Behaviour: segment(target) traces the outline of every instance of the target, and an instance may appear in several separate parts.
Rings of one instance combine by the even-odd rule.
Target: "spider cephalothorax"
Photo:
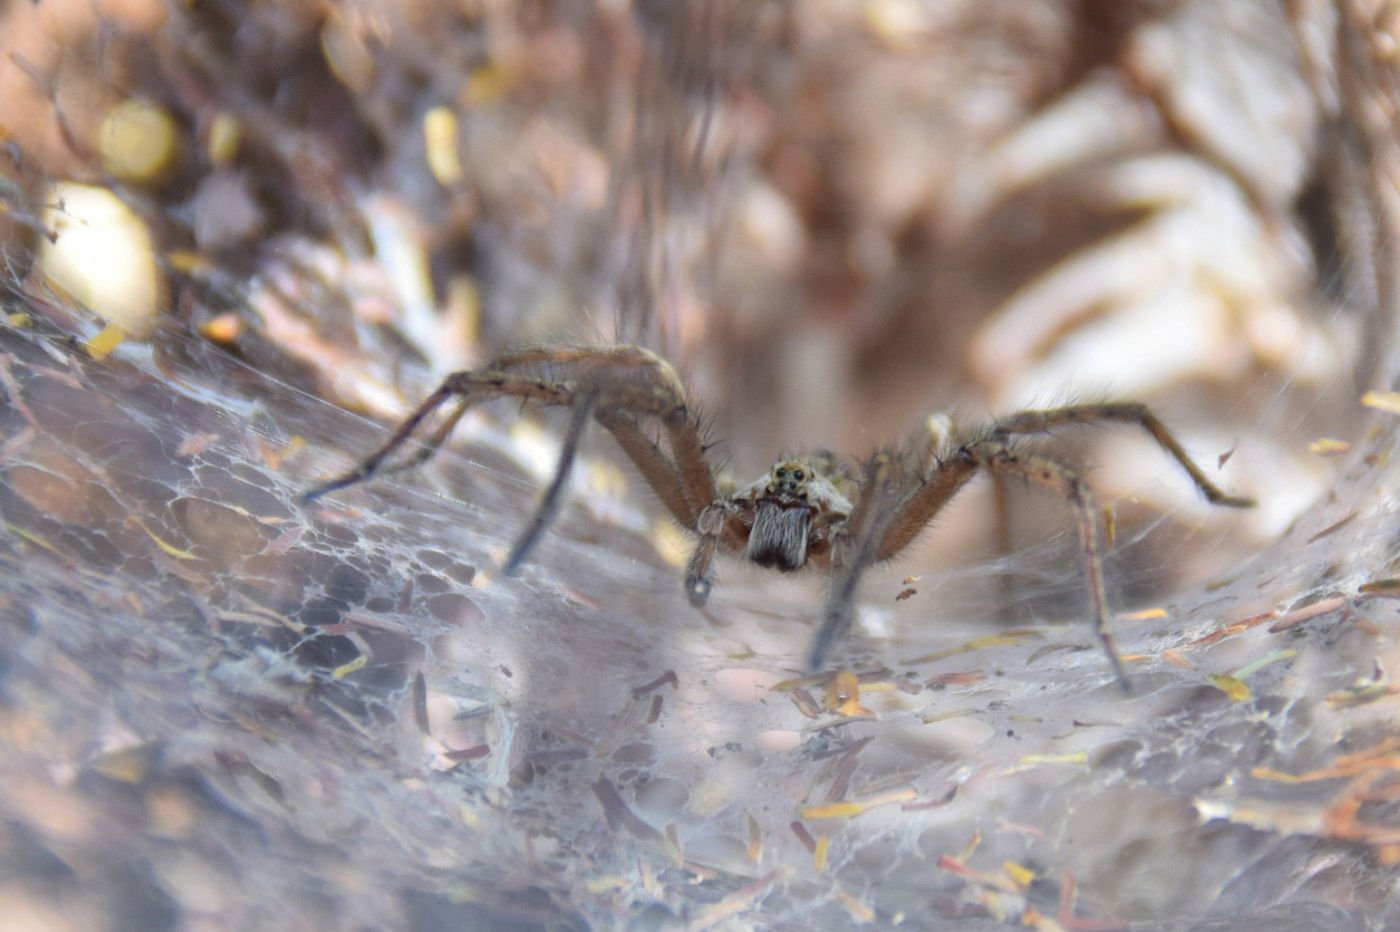
[[[800,459],[784,459],[775,464],[764,477],[730,497],[725,534],[737,541],[746,538],[743,548],[745,557],[762,566],[787,571],[800,569],[807,565],[829,566],[831,557],[831,530],[845,523],[850,514],[857,485],[831,454],[823,452]]]
[[[790,572],[810,565],[832,571],[826,610],[809,655],[809,666],[820,667],[831,644],[849,628],[857,585],[865,569],[902,551],[974,475],[981,471],[1017,478],[1057,493],[1073,507],[1097,635],[1121,683],[1128,685],[1110,631],[1098,521],[1091,490],[1072,468],[1051,457],[1026,451],[1010,442],[1014,436],[1040,434],[1062,425],[1116,422],[1138,425],[1185,470],[1210,503],[1230,507],[1248,507],[1250,500],[1228,495],[1212,483],[1149,408],[1134,402],[1088,404],[1022,412],[1000,419],[978,434],[960,437],[951,421],[942,421],[936,437],[904,453],[877,452],[856,474],[827,452],[780,460],[760,480],[731,494],[721,494],[698,423],[672,366],[639,346],[557,346],[530,347],[506,354],[484,368],[451,374],[395,432],[388,442],[352,471],[306,493],[308,500],[380,474],[410,467],[430,458],[472,404],[505,396],[573,409],[558,468],[536,512],[504,563],[508,575],[522,563],[553,519],[582,434],[591,420],[608,430],[676,521],[698,538],[685,572],[685,590],[692,605],[703,606],[713,586],[713,557],[721,549],[770,568]],[[420,447],[397,463],[387,461],[420,431],[426,434]],[[423,426],[446,406],[446,414],[430,430]],[[647,430],[647,421],[660,426],[660,439]]]

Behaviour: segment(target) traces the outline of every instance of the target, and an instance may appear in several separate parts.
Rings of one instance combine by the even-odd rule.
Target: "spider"
[[[808,654],[808,668],[819,671],[832,645],[849,629],[857,586],[867,567],[894,557],[907,547],[964,485],[979,472],[1020,479],[1063,496],[1073,509],[1096,635],[1120,684],[1130,684],[1113,641],[1093,492],[1067,463],[1023,449],[1012,441],[1018,435],[1043,434],[1059,426],[1115,422],[1138,425],[1180,465],[1211,504],[1235,508],[1251,507],[1252,500],[1227,494],[1208,479],[1162,422],[1143,404],[1131,402],[1084,404],[1015,413],[971,434],[960,434],[950,420],[927,441],[909,450],[876,452],[855,470],[827,451],[779,460],[758,480],[739,488],[716,477],[698,419],[671,364],[640,346],[540,345],[509,352],[482,368],[451,374],[395,431],[386,443],[349,472],[305,492],[308,501],[359,482],[422,464],[440,448],[469,407],[501,396],[572,409],[557,468],[534,513],[504,561],[504,574],[514,575],[554,519],[582,437],[591,420],[610,433],[673,518],[698,539],[685,570],[684,586],[689,602],[698,609],[708,600],[715,578],[714,557],[721,551],[742,556],[761,566],[789,572],[811,566],[831,572],[825,612]],[[395,454],[422,433],[421,443],[394,462]],[[659,423],[660,433],[648,432],[647,423]],[[428,423],[445,407],[445,414],[433,426]]]

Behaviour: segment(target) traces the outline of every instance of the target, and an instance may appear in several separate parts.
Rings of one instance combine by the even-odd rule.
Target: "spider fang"
[[[767,498],[756,503],[753,525],[750,531],[746,554],[748,558],[761,566],[786,571],[794,571],[805,566],[809,547],[808,534],[813,509],[804,504],[783,504]]]

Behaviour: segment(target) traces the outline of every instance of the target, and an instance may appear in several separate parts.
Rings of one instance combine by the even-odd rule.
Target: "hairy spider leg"
[[[1097,516],[1093,493],[1087,483],[1071,469],[1050,458],[1021,452],[996,439],[971,442],[966,448],[982,468],[990,472],[1017,477],[1058,493],[1073,506],[1087,588],[1094,616],[1095,632],[1124,691],[1131,692],[1131,685],[1121,662],[1111,628],[1111,617],[1104,581],[1102,546],[1099,539]]]
[[[432,393],[394,433],[387,442],[351,471],[315,487],[303,494],[303,500],[311,501],[331,492],[383,475],[391,474],[418,466],[437,452],[465,413],[472,405],[497,397],[514,396],[556,404],[567,404],[569,388],[543,379],[523,377],[505,372],[489,371],[453,373]],[[400,462],[385,466],[386,461],[409,440],[436,410],[453,398],[458,399],[456,407],[412,455]]]
[[[712,563],[723,529],[726,510],[718,500],[715,477],[698,420],[688,408],[681,380],[669,364],[648,351],[634,346],[541,349],[533,352],[533,359],[553,364],[584,363],[590,366],[589,376],[579,381],[597,383],[601,398],[595,417],[608,430],[674,518],[684,527],[700,535],[688,564],[684,587],[690,603],[698,608],[706,602],[713,585]],[[660,423],[669,447],[669,454],[638,425],[637,416],[655,417]]]
[[[814,671],[820,668],[831,646],[847,632],[852,621],[855,596],[860,578],[869,566],[890,559],[908,546],[957,492],[978,470],[980,463],[961,447],[945,459],[936,461],[930,474],[921,480],[917,488],[895,504],[883,521],[879,517],[895,492],[897,463],[887,454],[878,454],[866,463],[860,494],[847,525],[844,540],[835,555],[831,585],[822,623],[814,639],[808,658],[808,668]]]
[[[694,528],[698,512],[691,503],[684,484],[674,463],[637,423],[633,417],[621,411],[603,408],[597,411],[596,418],[613,436],[619,445],[672,516],[685,528]]]
[[[834,543],[829,592],[821,624],[813,640],[808,657],[808,668],[813,671],[819,669],[832,644],[843,637],[850,628],[856,591],[865,569],[874,562],[877,549],[875,540],[882,528],[878,517],[892,491],[894,464],[889,454],[881,452],[871,456],[863,467],[859,494],[840,536]]]
[[[470,406],[499,397],[514,397],[547,405],[575,406],[554,477],[529,525],[512,549],[504,568],[508,574],[518,569],[557,515],[563,488],[590,415],[606,428],[678,522],[695,531],[701,512],[715,503],[716,489],[699,423],[686,406],[684,389],[673,368],[650,351],[632,346],[527,347],[504,355],[484,369],[454,373],[417,408],[383,446],[354,469],[303,494],[307,501],[359,482],[419,465],[440,448]],[[442,405],[456,397],[456,407],[411,456],[386,467],[386,463]],[[660,421],[670,449],[670,456],[638,425],[638,417],[653,417]]]
[[[819,669],[830,646],[850,627],[854,598],[859,578],[869,565],[894,557],[910,543],[980,469],[994,475],[1016,477],[1060,493],[1074,508],[1081,553],[1098,638],[1124,691],[1131,688],[1113,638],[1104,580],[1102,550],[1098,536],[1093,494],[1086,483],[1070,469],[1048,458],[1019,452],[997,438],[971,441],[937,464],[931,474],[898,505],[893,515],[879,526],[870,518],[852,514],[856,542],[844,564],[834,574],[825,616],[811,650],[809,668]],[[867,481],[873,477],[879,486],[866,486],[856,509],[872,515],[886,482],[867,467]]]
[[[520,534],[503,564],[502,571],[505,576],[513,576],[538,543],[544,532],[556,518],[564,488],[571,473],[581,439],[594,410],[598,397],[596,393],[587,393],[576,398],[553,477],[524,531]]]
[[[684,388],[671,364],[649,351],[633,345],[542,347],[520,350],[503,359],[511,365],[542,365],[565,372],[582,388],[596,389],[600,397],[595,418],[609,431],[676,519],[688,529],[693,529],[701,511],[716,500],[716,487],[699,424],[688,408]],[[670,449],[670,456],[638,425],[637,417],[654,417],[660,422]]]
[[[1210,503],[1224,507],[1245,508],[1254,506],[1254,501],[1246,497],[1229,495],[1208,479],[1171,432],[1145,405],[1135,402],[1108,402],[1020,412],[998,420],[990,432],[995,435],[1046,433],[1058,425],[1091,424],[1104,421],[1135,424],[1145,430],[1159,446],[1179,464]]]
[[[723,532],[728,509],[724,502],[714,502],[701,511],[694,528],[699,535],[699,539],[687,563],[684,579],[685,590],[689,601],[693,607],[700,608],[705,604],[713,585],[713,561]]]
[[[467,408],[466,401],[459,401],[456,409],[414,454],[403,462],[384,468],[384,462],[417,431],[424,421],[446,402],[456,396],[445,383],[425,400],[379,449],[349,472],[319,485],[303,493],[302,500],[310,502],[327,494],[382,474],[389,474],[413,467],[429,458],[445,440]]]
[[[1000,557],[1005,557],[1013,552],[1011,493],[1008,478],[1000,474],[993,474],[991,494],[992,500],[995,553]],[[1016,582],[1014,573],[1004,565],[996,574],[995,581],[999,602],[999,613],[1003,622],[1010,624],[1017,618],[1015,610]]]

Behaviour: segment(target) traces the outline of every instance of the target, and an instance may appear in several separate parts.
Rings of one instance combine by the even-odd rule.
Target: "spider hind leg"
[[[1073,509],[1085,580],[1094,618],[1095,633],[1124,692],[1131,692],[1131,686],[1117,649],[1111,626],[1112,619],[1104,581],[1103,552],[1098,529],[1098,515],[1093,494],[1088,484],[1071,468],[1049,457],[1025,453],[999,440],[986,440],[969,445],[969,449],[982,467],[993,474],[1019,478],[1057,494],[1070,504]]]
[[[1010,435],[1047,433],[1059,425],[1090,425],[1108,422],[1136,425],[1146,432],[1158,446],[1182,468],[1207,500],[1217,506],[1235,508],[1250,508],[1256,503],[1250,498],[1228,494],[1209,479],[1189,455],[1174,434],[1146,405],[1139,402],[1105,402],[1073,405],[1057,408],[1022,411],[998,420],[992,429],[991,436],[1002,440]]]

